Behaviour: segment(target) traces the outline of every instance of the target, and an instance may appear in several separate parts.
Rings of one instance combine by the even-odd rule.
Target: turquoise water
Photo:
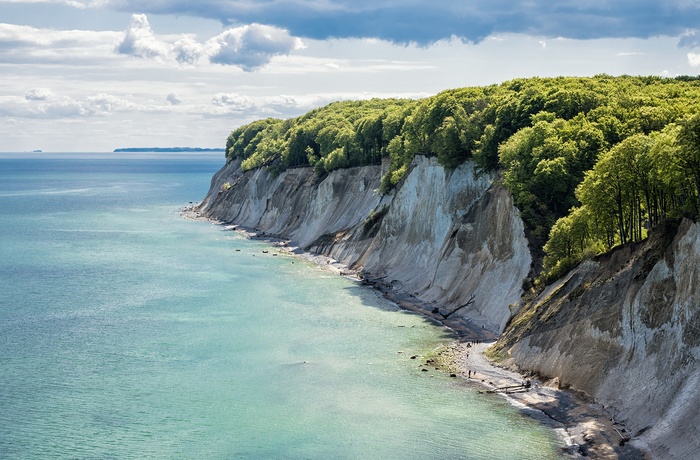
[[[462,383],[439,372],[421,372],[411,354],[426,355],[449,341],[449,336],[420,317],[399,311],[372,291],[289,256],[273,256],[274,250],[208,223],[187,221],[179,215],[180,207],[204,197],[212,174],[222,165],[221,154],[63,154],[0,155],[0,459],[81,458],[102,459],[154,458],[231,459],[558,459],[554,435],[498,398],[484,397]]]

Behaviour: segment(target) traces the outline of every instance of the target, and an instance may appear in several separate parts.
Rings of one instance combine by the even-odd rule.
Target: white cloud
[[[25,99],[29,101],[44,101],[49,99],[53,95],[50,89],[44,88],[35,88],[29,90],[25,95]]]
[[[212,100],[212,104],[217,107],[225,108],[227,112],[240,112],[249,111],[255,107],[255,103],[252,98],[235,93],[223,94],[225,93],[218,93]]]
[[[11,116],[19,118],[58,118],[84,116],[89,113],[88,104],[66,97],[62,97],[54,98],[50,101],[33,100],[11,96],[0,97],[0,113],[7,116]]]
[[[43,3],[65,5],[70,6],[76,8],[85,8],[89,6],[101,6],[106,5],[110,2],[107,0],[85,0],[81,1],[73,0],[0,0],[0,3],[13,3],[34,4],[38,4]]]
[[[113,55],[112,50],[114,43],[119,37],[119,32],[102,32],[82,30],[68,30],[64,31],[49,29],[40,29],[28,26],[0,23],[0,62],[22,64],[33,63],[46,64],[83,65],[93,65],[105,61]]]
[[[0,96],[0,114],[20,118],[54,119],[84,117],[98,117],[110,115],[116,113],[136,112],[149,113],[161,113],[167,111],[169,106],[154,104],[150,101],[141,101],[134,97],[120,96],[104,93],[100,93],[78,97],[66,95],[57,95],[47,89],[38,88],[29,90],[23,97],[13,96]]]
[[[293,37],[285,30],[266,25],[254,24],[229,29],[202,44],[190,35],[181,35],[177,38],[156,35],[145,14],[133,14],[130,23],[116,49],[118,53],[141,58],[158,60],[173,59],[180,64],[195,65],[204,55],[212,63],[239,67],[248,72],[255,70],[268,64],[274,56],[287,55],[290,51],[303,48],[303,43],[299,38]]]
[[[691,67],[699,67],[700,65],[700,54],[692,53],[687,53],[688,62]]]
[[[679,42],[679,46],[689,48],[697,48],[700,44],[700,37],[696,30],[686,32],[680,39]]]
[[[171,93],[167,95],[166,100],[172,105],[178,105],[182,103],[182,99],[178,97],[176,93]]]
[[[174,44],[174,48],[175,58],[179,63],[192,65],[196,64],[199,59],[206,54],[205,51],[204,46],[192,38],[187,36],[184,36]]]
[[[414,99],[428,96],[428,93],[390,93],[368,92],[331,92],[327,93],[318,93],[295,95],[249,96],[236,93],[217,93],[211,101],[213,110],[205,111],[201,114],[206,117],[217,116],[229,116],[233,115],[253,119],[272,116],[284,118],[298,116],[314,108],[326,105],[334,101],[351,100],[363,100],[375,98],[410,98]]]
[[[169,48],[167,44],[157,38],[153,32],[145,14],[134,14],[122,40],[117,47],[118,53],[144,58],[159,58],[164,57],[169,54]]]
[[[29,111],[30,118],[34,117],[43,118],[60,118],[81,117],[91,115],[90,105],[82,101],[79,101],[68,98],[62,98],[54,102],[40,105]]]
[[[287,55],[290,51],[303,48],[303,43],[299,38],[293,37],[285,30],[270,26],[258,24],[251,24],[227,30],[221,34],[207,41],[206,45],[210,61],[218,64],[239,66],[246,71],[251,71],[266,65],[275,55]]]
[[[90,115],[105,115],[119,111],[125,111],[144,110],[147,106],[142,105],[117,96],[104,93],[101,93],[94,96],[89,96],[83,105]]]
[[[239,67],[249,72],[264,66],[276,56],[283,56],[304,46],[301,40],[290,35],[286,30],[264,25],[254,24],[230,29],[212,38],[205,43],[200,43],[191,35],[157,35],[153,30],[146,15],[134,14],[124,32],[76,30],[63,31],[0,23],[0,62],[23,64],[93,65],[119,59],[119,55],[135,57],[154,62],[159,66],[178,65],[195,66],[203,57],[212,63]]]

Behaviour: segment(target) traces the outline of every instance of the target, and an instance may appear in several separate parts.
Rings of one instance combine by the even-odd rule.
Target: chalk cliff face
[[[700,231],[700,225],[684,219],[678,226],[672,225],[657,229],[646,241],[581,264],[566,277],[548,288],[530,305],[523,309],[498,344],[509,351],[517,366],[551,377],[558,377],[561,383],[586,392],[613,411],[634,436],[633,441],[649,448],[656,458],[695,458],[700,444],[700,414],[697,403],[700,399]]]
[[[322,180],[317,179],[310,168],[289,169],[276,177],[263,169],[243,173],[237,161],[231,162],[214,176],[209,194],[199,207],[203,213],[219,220],[253,228],[268,235],[290,239],[306,250],[329,256],[382,282],[438,308],[444,314],[474,299],[473,303],[453,314],[496,333],[502,331],[513,313],[522,293],[522,283],[529,273],[531,260],[522,224],[508,191],[495,184],[493,176],[476,174],[470,162],[449,173],[432,158],[416,157],[411,169],[396,191],[383,197],[378,191],[383,170],[382,166],[370,166],[334,171]]]

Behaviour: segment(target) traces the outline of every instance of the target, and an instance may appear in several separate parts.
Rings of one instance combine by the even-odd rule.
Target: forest
[[[244,170],[263,167],[275,172],[299,166],[313,167],[319,177],[340,168],[389,162],[389,168],[382,180],[381,193],[390,193],[406,174],[415,155],[434,156],[449,171],[470,159],[480,172],[496,172],[501,182],[510,189],[524,222],[533,253],[541,263],[539,285],[556,278],[583,259],[608,251],[615,246],[643,240],[656,225],[685,216],[697,217],[700,206],[700,77],[644,77],[600,75],[588,78],[569,77],[516,79],[497,85],[448,90],[421,100],[380,99],[336,102],[293,119],[263,119],[235,129],[226,140],[227,161],[240,159]]]

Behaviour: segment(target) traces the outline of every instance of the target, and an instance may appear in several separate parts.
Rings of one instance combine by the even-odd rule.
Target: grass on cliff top
[[[499,341],[498,341],[486,349],[484,353],[487,358],[494,362],[499,363],[503,362],[511,357],[510,353],[506,350],[505,344],[503,344]]]

